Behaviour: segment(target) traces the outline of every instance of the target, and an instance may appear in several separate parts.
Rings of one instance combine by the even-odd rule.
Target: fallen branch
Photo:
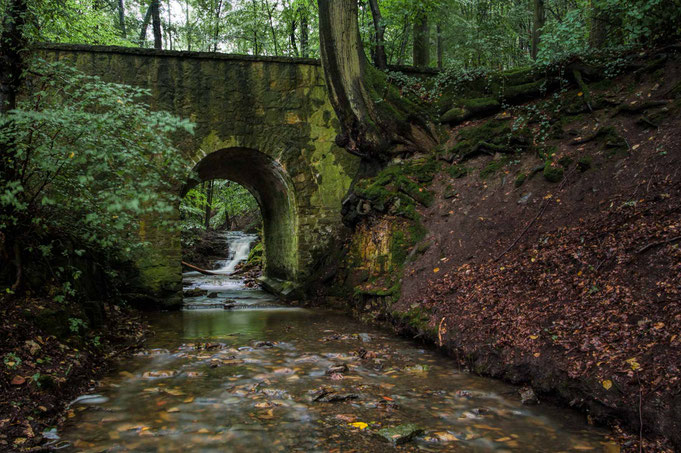
[[[215,272],[205,270],[190,264],[183,261],[182,260],[182,265],[190,269],[205,275],[215,276],[218,275],[222,275]]]
[[[649,244],[643,247],[635,253],[640,254],[650,249],[655,247],[672,243],[679,241],[681,241],[681,236],[677,236],[677,237],[670,238],[670,239]]]

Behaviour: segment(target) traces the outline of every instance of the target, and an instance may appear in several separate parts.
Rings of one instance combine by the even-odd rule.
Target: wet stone
[[[528,387],[522,387],[519,392],[522,404],[527,405],[536,405],[540,403],[535,393],[532,388]]]
[[[208,291],[197,288],[192,288],[194,289],[184,290],[182,295],[186,298],[205,296],[208,292]]]
[[[409,442],[418,436],[420,436],[425,431],[414,424],[405,424],[384,428],[378,431],[378,434],[390,442],[396,445],[401,445]]]

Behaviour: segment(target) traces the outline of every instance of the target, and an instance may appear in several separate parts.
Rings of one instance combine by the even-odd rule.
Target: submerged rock
[[[404,424],[391,427],[384,428],[378,431],[379,435],[396,445],[401,445],[409,442],[419,435],[423,434],[424,431],[415,424]]]
[[[219,295],[219,293],[215,292],[211,292],[207,294],[207,297],[210,298],[217,298]]]

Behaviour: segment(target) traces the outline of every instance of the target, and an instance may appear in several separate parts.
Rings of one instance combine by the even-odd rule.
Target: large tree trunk
[[[357,13],[358,9],[356,0],[319,0],[320,48],[325,77],[332,104],[341,124],[342,132],[336,139],[337,144],[354,154],[370,160],[384,160],[394,154],[424,151],[436,143],[435,135],[426,122],[420,122],[418,107],[405,101],[395,90],[386,84],[385,75],[368,64],[359,33]]]
[[[159,0],[151,0],[150,6],[152,13],[152,21],[154,40],[154,49],[162,49],[162,35],[161,30],[160,9]]]
[[[542,29],[544,27],[546,18],[545,7],[545,0],[534,0],[534,18],[532,30],[532,38],[531,57],[534,61],[537,58]]]
[[[385,50],[385,25],[382,18],[377,0],[369,0],[374,26],[376,41],[376,46],[374,50],[374,63],[376,67],[382,70],[387,69],[387,58]]]
[[[413,65],[417,67],[427,67],[430,63],[430,30],[427,13],[421,9],[415,19],[413,26],[414,31],[413,44]]]

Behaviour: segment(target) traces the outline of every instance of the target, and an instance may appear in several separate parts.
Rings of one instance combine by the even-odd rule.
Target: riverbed
[[[262,290],[246,288],[241,279],[228,275],[210,276],[185,274],[186,287],[204,289],[214,294],[187,299],[183,311],[151,314],[148,318],[155,334],[142,352],[120,361],[93,391],[72,403],[67,423],[59,433],[58,445],[65,451],[104,452],[267,452],[499,451],[546,452],[573,451],[618,451],[605,431],[588,425],[582,415],[545,404],[530,406],[521,404],[516,387],[459,371],[454,361],[383,330],[371,328],[337,312],[287,307]],[[229,238],[233,249],[237,239],[244,240],[243,235]],[[232,266],[234,257],[219,268]],[[243,251],[236,258],[244,260]]]

